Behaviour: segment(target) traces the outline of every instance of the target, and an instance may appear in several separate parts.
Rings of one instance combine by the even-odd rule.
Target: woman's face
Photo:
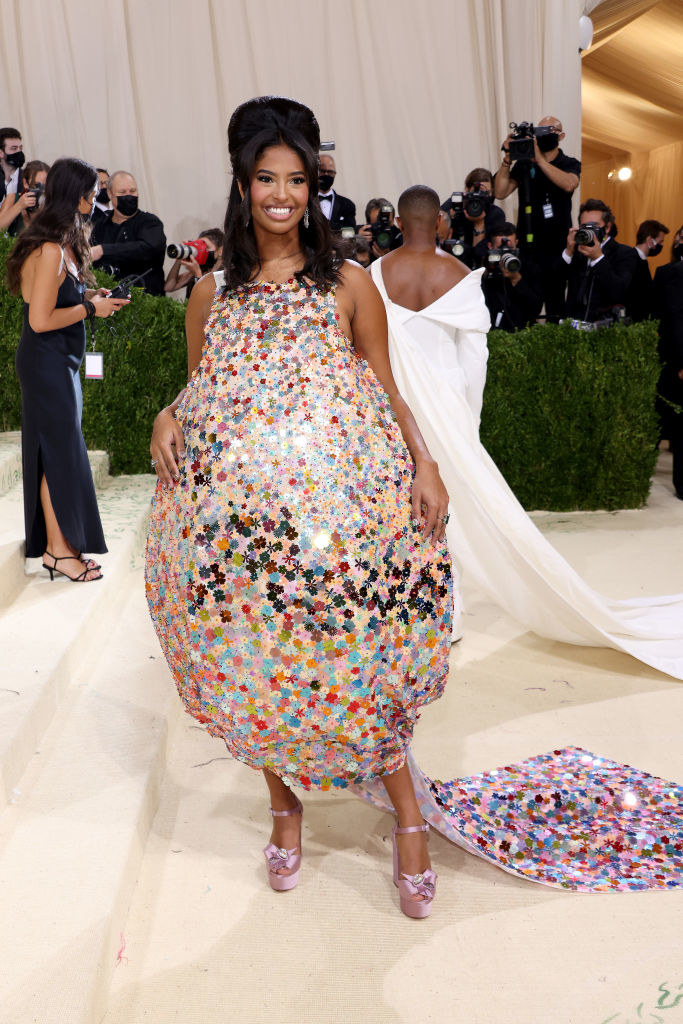
[[[24,180],[25,187],[29,189],[34,189],[39,186],[43,188],[45,187],[47,172],[42,170],[36,172],[33,176],[32,181],[29,182],[25,177]]]
[[[256,160],[250,183],[251,210],[254,227],[275,234],[286,234],[301,221],[308,203],[309,190],[303,161],[297,153],[285,144],[267,148]]]
[[[98,184],[96,183],[88,193],[79,200],[78,211],[81,215],[86,216],[91,215],[93,210],[95,199],[98,189]]]

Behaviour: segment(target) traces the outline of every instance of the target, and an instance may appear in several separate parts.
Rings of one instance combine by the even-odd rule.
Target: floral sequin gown
[[[408,748],[420,707],[440,696],[447,676],[452,600],[448,552],[421,540],[410,521],[412,463],[380,385],[337,325],[334,295],[291,282],[281,285],[256,284],[225,296],[217,291],[208,321],[204,353],[177,414],[185,433],[186,453],[179,483],[170,491],[157,486],[147,547],[146,579],[149,605],[159,638],[187,711],[224,741],[233,755],[255,768],[264,767],[305,788],[347,787],[378,806],[388,807],[380,776],[408,763],[425,819],[452,841],[518,877],[565,889],[607,891],[680,887],[683,883],[683,787],[571,746],[468,778],[443,783],[424,776]]]
[[[410,516],[413,464],[382,387],[337,324],[334,289],[322,291],[294,280],[281,284],[257,283],[227,294],[217,291],[208,320],[204,352],[176,415],[184,430],[186,453],[179,483],[171,490],[156,489],[148,543],[146,576],[149,605],[157,631],[186,709],[212,733],[223,738],[234,757],[305,787],[339,787],[394,771],[403,764],[420,707],[440,696],[447,678],[452,601],[449,560],[445,543],[437,547],[422,539]]]

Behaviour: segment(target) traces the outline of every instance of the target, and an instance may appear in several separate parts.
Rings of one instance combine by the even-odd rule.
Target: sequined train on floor
[[[513,874],[534,882],[572,890],[596,892],[675,888],[683,885],[683,787],[575,747],[569,747],[494,770],[447,782],[428,779],[410,754],[408,761],[425,820],[453,843]],[[376,806],[390,810],[382,783],[375,780],[355,788],[358,794]]]

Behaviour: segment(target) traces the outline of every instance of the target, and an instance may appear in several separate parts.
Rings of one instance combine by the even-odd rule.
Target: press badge
[[[553,208],[550,202],[546,201],[543,205],[542,208],[544,219],[552,219],[554,214],[553,213]]]
[[[85,379],[96,380],[103,380],[103,352],[86,352],[85,357]]]

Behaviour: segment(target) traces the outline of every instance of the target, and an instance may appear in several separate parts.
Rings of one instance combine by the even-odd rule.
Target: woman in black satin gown
[[[94,284],[90,264],[87,223],[99,184],[96,169],[82,160],[64,158],[55,162],[47,175],[44,205],[20,236],[7,261],[7,277],[10,291],[21,291],[24,301],[24,325],[16,356],[16,367],[22,391],[22,460],[27,557],[41,557],[52,579],[56,573],[73,581],[86,582],[101,578],[100,566],[82,552],[105,553],[106,549],[85,443],[81,431],[82,398],[79,371],[85,352],[85,318],[111,316],[126,300],[111,298],[106,289],[87,289],[86,284]]]

